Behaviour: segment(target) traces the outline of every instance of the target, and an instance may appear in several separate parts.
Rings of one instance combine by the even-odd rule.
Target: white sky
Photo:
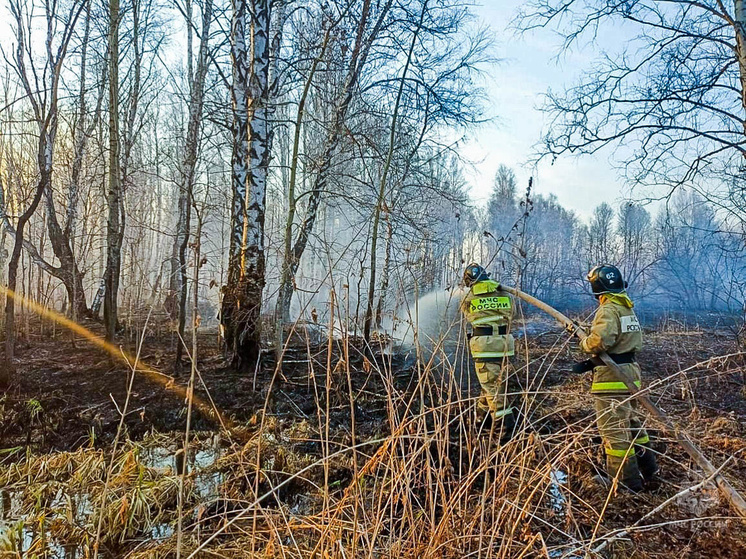
[[[502,60],[488,71],[486,88],[489,94],[488,116],[495,120],[470,133],[468,141],[461,148],[462,155],[474,164],[465,174],[474,200],[478,205],[487,201],[496,170],[502,162],[515,170],[518,180],[519,192],[523,191],[532,172],[527,163],[534,153],[534,146],[541,138],[546,116],[538,110],[542,96],[549,88],[558,91],[575,82],[577,77],[592,61],[597,53],[590,49],[565,55],[560,60],[556,57],[562,40],[550,29],[540,30],[524,36],[517,35],[509,26],[519,7],[527,0],[479,0],[482,5],[475,8],[478,23],[489,27],[496,41],[496,55]],[[605,201],[617,208],[627,189],[610,159],[610,150],[600,154],[577,157],[567,156],[555,162],[543,161],[535,172],[534,192],[544,194],[555,194],[561,204],[586,219],[598,204]],[[10,20],[7,4],[0,2],[0,32],[7,37],[6,30]],[[620,44],[631,35],[615,29],[604,41],[609,45]]]
[[[559,62],[556,58],[561,39],[548,28],[521,37],[508,27],[518,8],[526,0],[482,0],[482,5],[476,8],[478,22],[489,26],[497,41],[497,56],[502,60],[490,70],[487,86],[490,102],[490,115],[496,119],[472,134],[460,152],[474,163],[474,169],[466,173],[472,196],[478,204],[487,201],[496,170],[501,163],[513,167],[518,178],[519,192],[524,190],[531,172],[527,164],[533,153],[534,146],[541,138],[546,118],[537,108],[541,103],[541,96],[549,89],[559,91],[573,83],[578,75],[591,63],[595,53],[588,49],[563,56]],[[534,186],[536,193],[546,194],[553,193],[564,207],[573,210],[582,218],[588,218],[595,206],[605,201],[616,208],[627,190],[609,157],[610,151],[606,149],[606,153],[558,159],[552,166],[549,161],[541,163],[535,174]],[[614,40],[625,39],[617,36]]]

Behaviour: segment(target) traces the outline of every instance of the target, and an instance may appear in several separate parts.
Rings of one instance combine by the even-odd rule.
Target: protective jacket
[[[489,279],[476,282],[470,289],[462,301],[461,307],[466,320],[472,325],[473,334],[470,340],[470,351],[475,362],[499,362],[505,357],[514,355],[514,338],[509,332],[509,324],[512,318],[513,310],[513,304],[512,297],[500,289],[498,282]]]
[[[640,369],[634,355],[642,348],[642,333],[639,321],[632,308],[633,304],[626,294],[609,294],[600,296],[600,304],[593,320],[589,336],[581,342],[580,346],[583,351],[590,354],[605,352],[640,386]],[[629,392],[623,382],[605,365],[599,365],[594,368],[594,379],[591,392],[599,394],[623,394]]]

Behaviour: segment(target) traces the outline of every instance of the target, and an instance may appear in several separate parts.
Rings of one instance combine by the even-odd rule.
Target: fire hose
[[[659,407],[653,402],[647,394],[635,385],[634,379],[624,372],[607,353],[603,352],[596,356],[623,382],[630,392],[637,400],[656,420],[660,422],[670,436],[675,439],[692,459],[704,472],[707,476],[712,478],[722,494],[730,503],[739,516],[746,518],[746,501],[730,483],[704,455],[687,434]],[[564,326],[581,340],[587,337],[587,333],[575,322],[557,310],[542,301],[515,288],[501,285],[502,290],[545,312]]]

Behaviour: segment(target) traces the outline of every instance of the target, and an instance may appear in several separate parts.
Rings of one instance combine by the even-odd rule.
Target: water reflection
[[[550,475],[550,483],[549,490],[551,507],[558,513],[564,513],[567,501],[565,496],[563,493],[563,487],[567,482],[567,475],[564,471],[557,469],[553,469]]]
[[[46,503],[42,500],[43,511],[39,511],[39,502],[30,510],[24,510],[24,496],[21,490],[0,489],[0,557],[9,551],[15,556],[41,556],[52,559],[77,559],[86,555],[82,546],[72,545],[57,540],[50,531],[50,526],[60,520],[66,528],[79,529],[90,534],[94,531],[95,508],[88,493],[69,493],[61,486]],[[214,467],[221,456],[220,440],[216,437],[205,444],[196,444],[190,450],[188,460],[183,461],[183,451],[177,447],[153,446],[142,448],[138,454],[139,464],[163,476],[171,476],[183,468],[192,476],[194,496],[201,503],[219,498],[220,488],[225,476]],[[163,523],[148,527],[144,536],[151,540],[170,538],[174,532],[173,526]]]

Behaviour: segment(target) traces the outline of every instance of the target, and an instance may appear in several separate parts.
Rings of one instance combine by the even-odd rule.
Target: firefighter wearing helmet
[[[617,478],[624,488],[635,492],[644,489],[643,481],[654,482],[658,469],[655,456],[650,447],[648,434],[642,426],[635,399],[631,397],[626,385],[602,362],[595,357],[574,367],[575,372],[582,372],[593,369],[592,391],[599,431],[602,438],[606,457],[607,476]],[[595,355],[605,351],[639,387],[641,370],[635,355],[642,347],[642,331],[631,300],[626,291],[627,284],[618,269],[611,265],[598,265],[591,270],[587,277],[594,295],[600,301],[588,335],[579,345],[584,353]]]
[[[512,436],[515,425],[515,414],[510,404],[506,390],[510,366],[509,358],[514,355],[514,340],[510,332],[510,326],[513,310],[513,300],[507,293],[501,290],[499,282],[490,279],[490,275],[480,264],[472,263],[466,267],[463,278],[463,283],[468,290],[461,303],[461,310],[466,320],[471,326],[469,345],[482,393],[477,405],[482,430],[492,427],[503,442]]]

